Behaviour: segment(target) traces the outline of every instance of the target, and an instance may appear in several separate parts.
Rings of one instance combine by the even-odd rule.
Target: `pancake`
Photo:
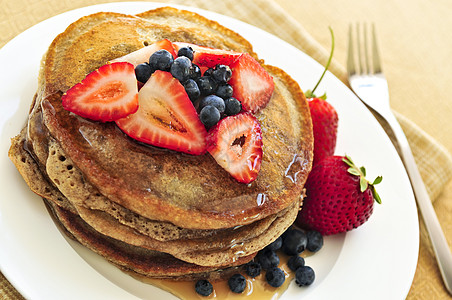
[[[218,278],[241,263],[245,263],[284,232],[293,222],[301,205],[304,184],[311,168],[313,147],[312,125],[306,100],[297,83],[279,68],[264,64],[253,51],[251,44],[239,35],[215,22],[191,12],[165,7],[133,16],[116,13],[102,12],[84,17],[72,24],[52,42],[42,62],[37,93],[32,103],[27,125],[12,141],[9,155],[31,190],[44,198],[57,223],[70,236],[127,272],[146,277],[171,278]],[[81,118],[63,109],[61,103],[62,94],[95,69],[106,63],[165,38],[171,40],[248,53],[258,60],[274,79],[275,89],[269,104],[256,115],[262,127],[263,145],[263,159],[258,179],[247,185],[238,183],[207,154],[195,156],[142,144],[129,138],[113,123],[100,123]]]

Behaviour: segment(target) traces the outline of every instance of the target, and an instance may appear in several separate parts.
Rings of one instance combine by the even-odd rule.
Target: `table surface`
[[[377,31],[383,67],[389,83],[391,104],[394,109],[415,123],[452,153],[452,139],[449,135],[452,131],[452,100],[448,94],[452,76],[452,17],[452,1],[448,0],[325,0],[321,1],[311,0],[274,0],[277,4],[302,25],[325,49],[329,49],[331,44],[329,32],[325,30],[329,25],[334,29],[336,40],[335,59],[340,62],[346,62],[347,37],[349,24],[360,22],[374,23]],[[43,7],[39,1],[23,0],[0,0],[0,47],[21,32],[33,25],[56,14],[75,8],[105,1],[67,0],[53,1],[52,7]],[[450,297],[442,287],[439,275],[427,279],[423,277],[431,269],[437,268],[431,246],[426,238],[420,245],[420,260],[408,299],[446,299]],[[447,211],[440,219],[450,246],[452,243],[452,181],[447,186],[434,204],[436,211]],[[421,237],[426,235],[425,229],[421,223]]]

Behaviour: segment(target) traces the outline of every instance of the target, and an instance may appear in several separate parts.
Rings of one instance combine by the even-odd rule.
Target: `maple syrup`
[[[282,286],[276,288],[272,287],[266,282],[265,275],[265,271],[262,271],[260,275],[254,278],[251,278],[243,274],[247,280],[247,285],[243,293],[238,294],[231,291],[228,285],[227,280],[223,280],[212,282],[213,288],[213,293],[209,296],[205,297],[195,293],[195,281],[178,281],[151,279],[146,279],[145,282],[153,285],[166,291],[183,300],[194,299],[213,299],[217,300],[232,299],[239,299],[245,296],[247,300],[274,300],[280,298],[287,289],[295,276],[295,272],[291,271],[287,264],[289,257],[283,253],[278,253],[280,260],[279,268],[283,270],[285,274],[285,280]],[[311,255],[309,251],[305,251],[299,256],[306,257]]]

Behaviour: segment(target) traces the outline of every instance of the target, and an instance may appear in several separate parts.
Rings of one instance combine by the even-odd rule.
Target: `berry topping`
[[[215,106],[211,105],[207,105],[201,109],[199,116],[200,121],[203,123],[206,128],[209,128],[213,126],[218,123],[221,117],[221,115],[219,111]]]
[[[220,113],[220,114],[224,113],[225,109],[225,103],[223,99],[215,95],[210,95],[201,99],[199,103],[199,108],[201,109],[209,105],[216,107]]]
[[[219,85],[215,94],[220,97],[224,99],[226,99],[232,97],[233,93],[233,87],[228,84],[223,84]]]
[[[257,261],[258,261],[262,268],[262,269],[267,270],[278,266],[280,262],[280,260],[278,256],[275,251],[272,250],[267,248],[262,249],[264,250],[259,251],[257,255],[256,256]]]
[[[163,39],[152,44],[130,53],[124,56],[115,59],[109,62],[128,62],[132,64],[136,67],[138,65],[142,63],[148,62],[151,55],[157,51],[164,49],[171,53],[172,57],[177,57],[172,43],[168,39]]]
[[[283,240],[282,251],[288,255],[297,255],[305,250],[307,243],[307,239],[306,234],[302,231],[295,229],[289,229],[285,235]]]
[[[175,59],[170,68],[170,71],[174,78],[178,79],[181,82],[185,82],[189,77],[191,73],[191,69],[192,65],[190,59],[184,56],[182,56]]]
[[[183,83],[183,85],[188,96],[192,102],[196,100],[200,95],[200,92],[197,84],[193,79],[189,79]]]
[[[136,78],[139,82],[144,83],[146,83],[148,79],[149,79],[153,72],[153,71],[149,64],[147,63],[141,63],[135,67],[135,72]]]
[[[196,64],[192,64],[192,66],[190,70],[190,74],[189,78],[195,80],[196,80],[202,76],[200,67],[197,65]]]
[[[229,66],[225,65],[217,65],[212,72],[212,75],[213,79],[219,83],[227,83],[230,79],[232,75],[232,72]]]
[[[168,51],[164,49],[155,52],[150,56],[149,60],[149,64],[153,70],[156,70],[169,71],[173,63],[174,59],[173,55]]]
[[[228,283],[229,286],[231,291],[235,293],[241,293],[245,290],[246,286],[246,280],[244,276],[240,274],[235,274],[229,278]]]
[[[374,185],[380,183],[382,179],[379,175],[372,184],[365,179],[366,171],[364,167],[358,168],[348,156],[330,156],[319,162],[312,170],[306,182],[306,197],[303,202],[303,208],[300,212],[297,219],[297,224],[303,227],[315,230],[319,232],[323,235],[328,235],[335,234],[351,230],[358,227],[368,220],[373,211],[374,200],[381,204],[381,201],[375,189]]]
[[[139,93],[139,108],[136,113],[132,114],[125,118],[120,119],[116,121],[117,125],[128,135],[136,140],[156,146],[162,147],[195,155],[203,154],[206,150],[206,137],[207,133],[204,126],[199,119],[197,113],[184,88],[178,80],[172,77],[170,73],[161,71],[155,71],[148,81],[141,89]]]
[[[228,116],[232,116],[237,114],[241,112],[242,110],[242,104],[236,99],[232,97],[231,97],[224,100],[225,106],[225,114]]]
[[[193,49],[194,53],[193,63],[197,64],[200,66],[213,67],[218,64],[231,65],[242,53],[231,51],[211,48],[187,43],[179,42],[175,42],[174,45],[177,51],[183,47],[190,47]]]
[[[116,120],[124,117],[137,111],[138,107],[138,91],[134,68],[132,64],[125,62],[117,62],[105,65],[87,75],[82,81],[71,88],[62,96],[62,104],[65,109],[83,117],[98,121],[106,122]]]
[[[258,276],[259,275],[260,275],[262,267],[261,266],[259,263],[252,261],[245,265],[245,270],[247,275],[253,278]]]
[[[209,95],[214,94],[217,88],[218,84],[209,76],[202,76],[196,80],[196,84],[197,83],[201,93],[201,95],[205,96]]]
[[[315,274],[313,269],[311,267],[307,266],[301,266],[296,270],[295,275],[295,281],[298,286],[306,286],[310,285],[314,282],[315,278]]]
[[[316,252],[320,250],[322,248],[323,244],[323,237],[321,233],[317,231],[313,230],[306,232],[308,242],[307,243],[307,250],[308,250],[312,252]]]
[[[234,116],[229,116],[223,119],[209,131],[208,140],[208,151],[221,167],[231,174],[236,180],[242,183],[249,183],[253,181],[257,178],[260,169],[262,158],[262,140],[260,124],[254,116],[248,113],[241,113]]]
[[[289,268],[293,271],[295,271],[300,267],[301,267],[305,265],[305,261],[304,258],[297,255],[295,256],[293,256],[289,259],[287,264]]]
[[[212,294],[213,290],[213,286],[212,285],[209,281],[205,280],[198,280],[195,285],[195,290],[198,294],[202,296],[206,296],[206,297]]]
[[[180,48],[179,47],[177,54],[179,57],[183,56],[189,58],[191,62],[192,61],[194,57],[194,53],[192,48],[189,46],[185,46]]]
[[[285,274],[283,270],[279,268],[275,267],[268,270],[267,271],[265,276],[267,281],[270,286],[275,287],[279,287],[284,283],[285,279]]]
[[[274,86],[273,78],[269,74],[251,55],[246,53],[241,55],[239,59],[230,66],[232,70],[232,76],[228,83],[233,87],[234,92],[233,96],[242,103],[243,108],[248,111],[255,113],[266,106],[273,94]]]
[[[266,247],[266,248],[274,251],[279,250],[282,246],[283,240],[281,236],[279,237],[273,242]]]

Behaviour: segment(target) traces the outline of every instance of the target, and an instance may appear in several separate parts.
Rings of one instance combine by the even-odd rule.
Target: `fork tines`
[[[354,27],[351,23],[349,26],[349,43],[348,48],[347,69],[350,76],[356,74],[373,74],[382,72],[376,37],[375,27],[373,22],[371,26],[371,35],[372,43],[371,48],[369,51],[368,32],[367,23],[357,23],[353,31]],[[356,52],[357,58],[353,57]],[[352,42],[356,40],[356,45]],[[372,64],[370,61],[369,56],[372,60]],[[353,39],[355,35],[356,39]],[[364,47],[360,46],[364,44]]]

